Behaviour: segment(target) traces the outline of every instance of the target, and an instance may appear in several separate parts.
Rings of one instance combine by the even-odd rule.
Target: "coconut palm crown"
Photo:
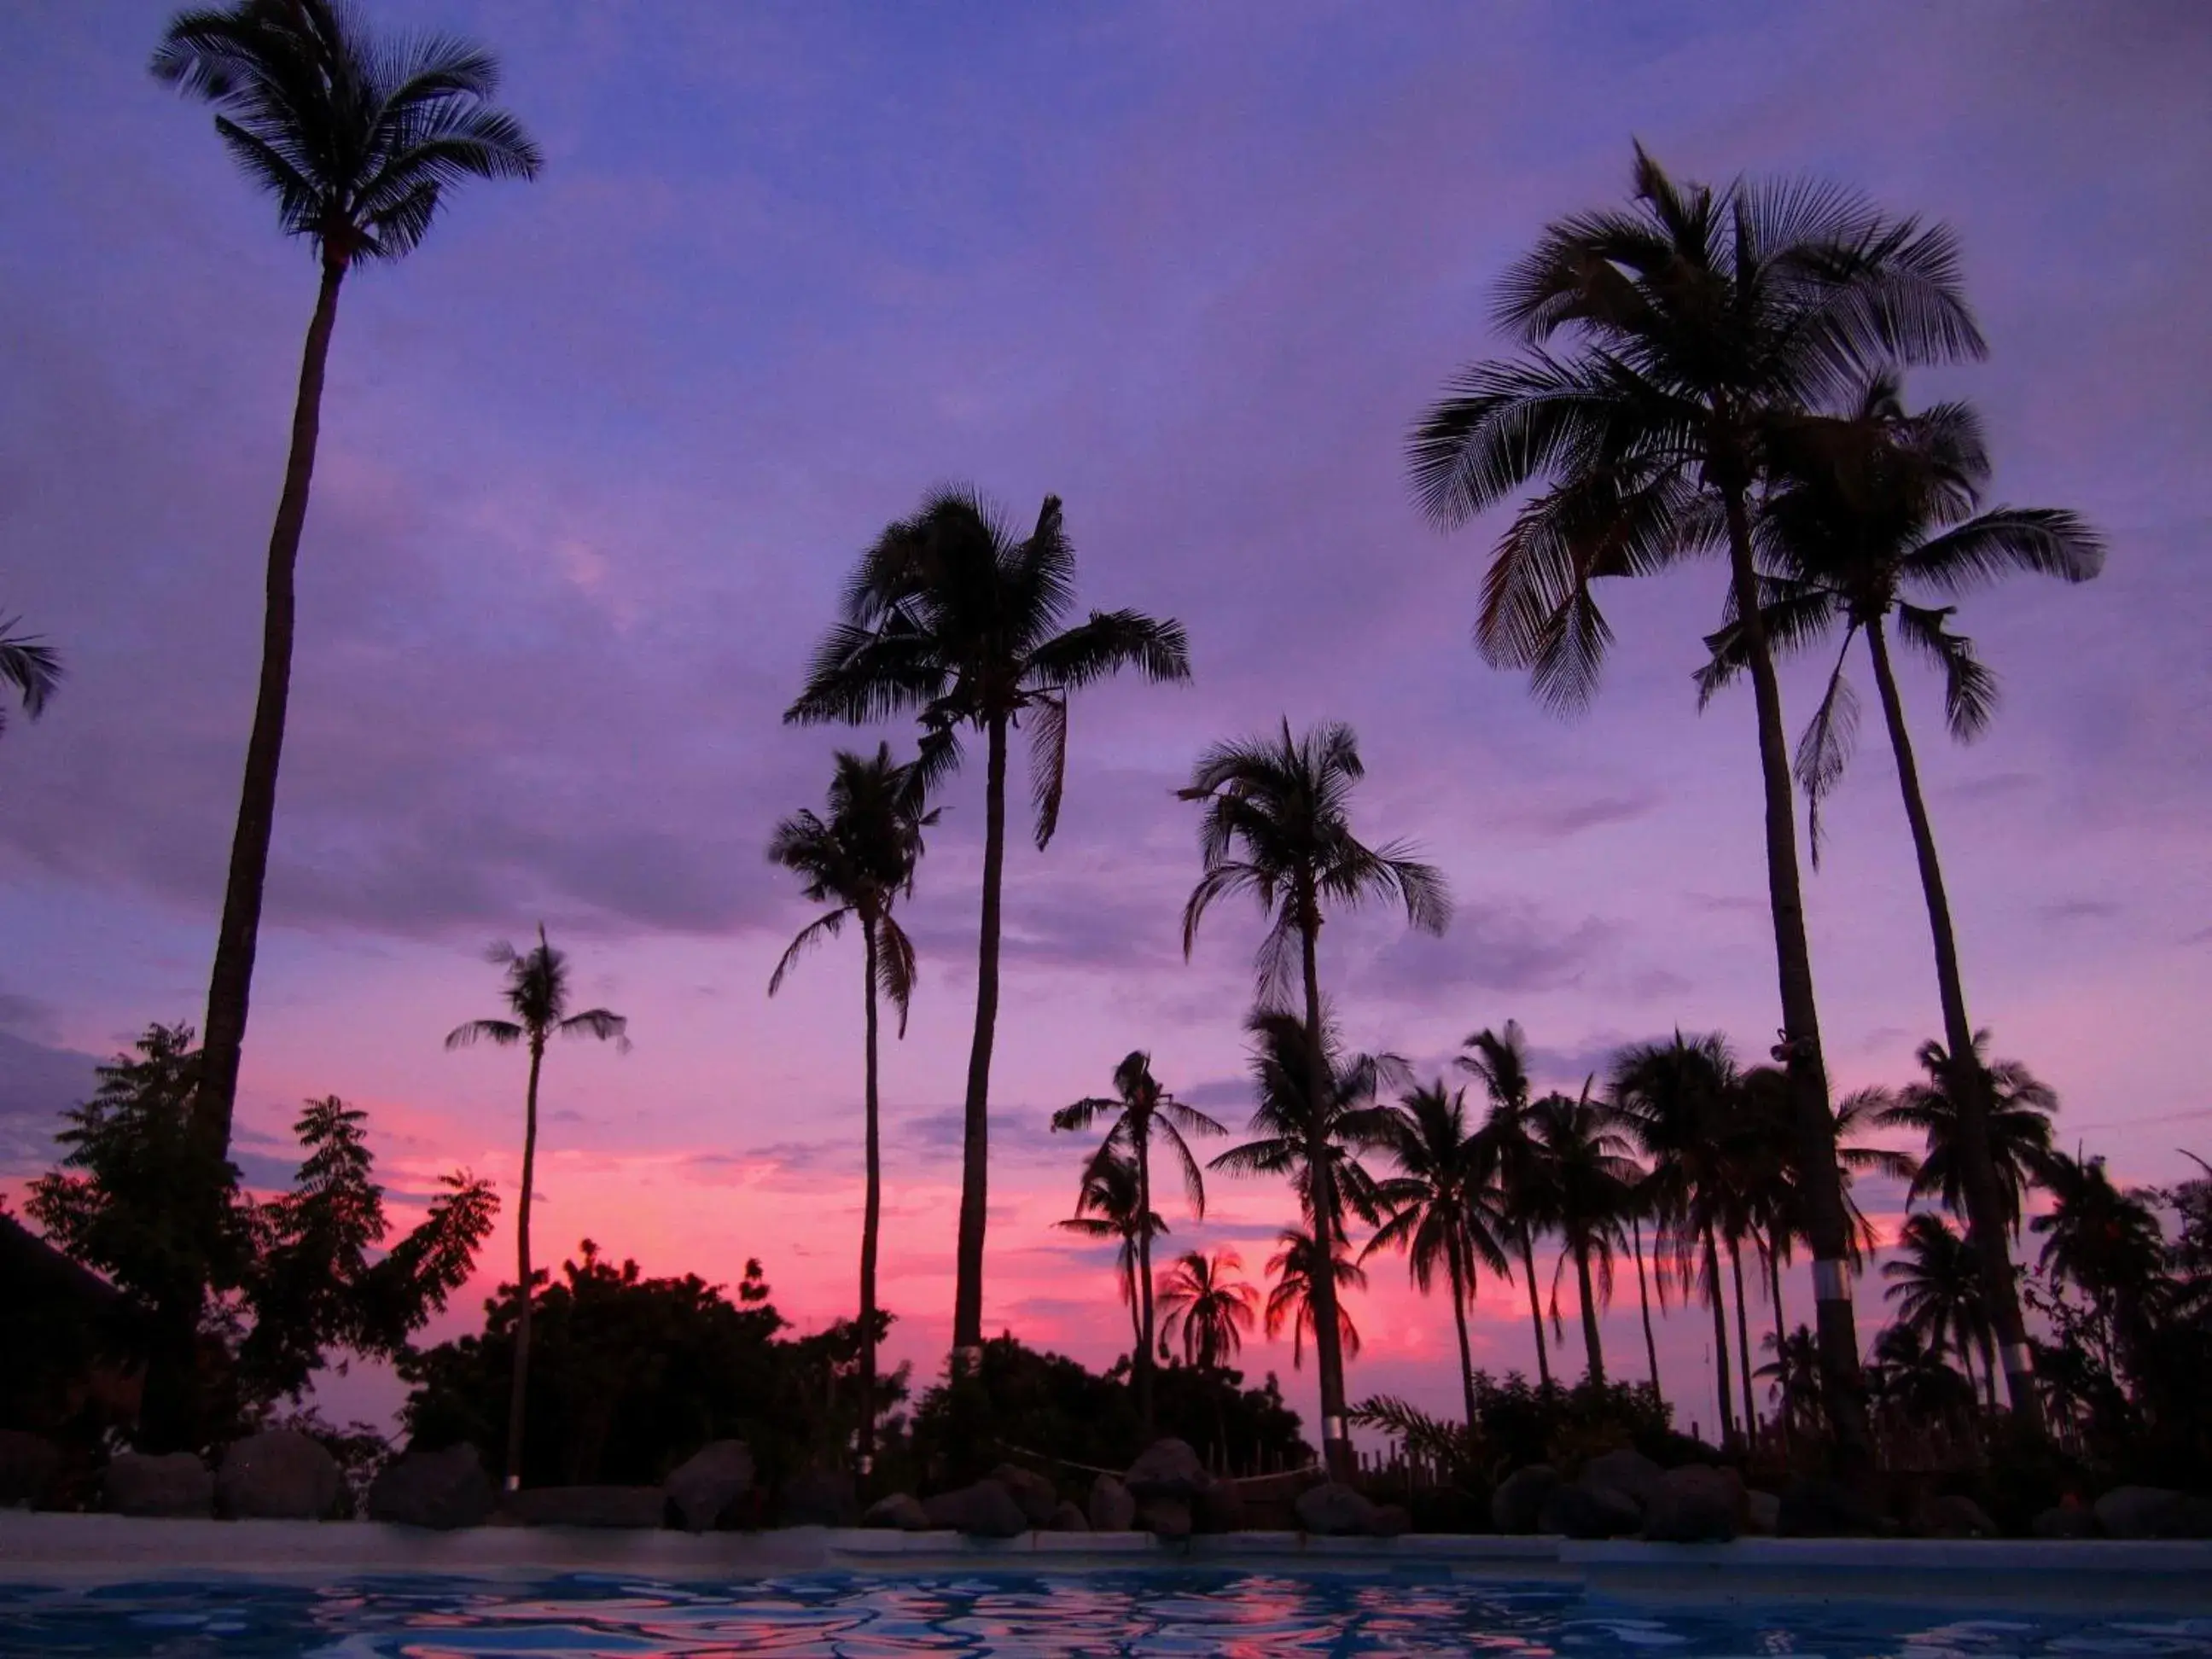
[[[24,714],[33,720],[40,718],[63,677],[64,670],[58,653],[39,636],[18,633],[20,618],[0,616],[0,683],[15,690]],[[6,729],[7,718],[5,708],[0,706],[0,732]]]

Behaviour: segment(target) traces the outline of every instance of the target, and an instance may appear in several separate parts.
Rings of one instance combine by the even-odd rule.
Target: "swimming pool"
[[[1557,1585],[1500,1585],[1413,1577],[1305,1578],[1220,1572],[917,1577],[817,1575],[715,1585],[585,1573],[532,1581],[376,1577],[312,1585],[236,1581],[150,1582],[71,1589],[0,1584],[0,1655],[315,1656],[344,1659],[620,1656],[834,1655],[856,1659],[920,1653],[1116,1655],[1481,1654],[1498,1659],[2212,1659],[2212,1620],[1994,1615],[1794,1604],[1765,1610],[1632,1609]]]

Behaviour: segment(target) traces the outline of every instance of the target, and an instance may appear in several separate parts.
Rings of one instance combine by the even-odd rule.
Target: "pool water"
[[[1285,1654],[1480,1654],[1502,1659],[2212,1659],[2212,1620],[2022,1618],[1807,1606],[1756,1610],[1627,1609],[1554,1586],[1219,1573],[1047,1577],[1003,1576],[889,1579],[829,1575],[716,1586],[580,1574],[534,1583],[379,1577],[319,1586],[242,1582],[153,1583],[73,1590],[0,1587],[0,1656],[323,1656],[337,1659],[623,1656],[828,1655],[1219,1655],[1241,1659]]]

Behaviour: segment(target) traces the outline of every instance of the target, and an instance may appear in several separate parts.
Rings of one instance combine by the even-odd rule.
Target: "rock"
[[[35,1435],[13,1430],[0,1431],[0,1507],[34,1507],[46,1498],[62,1467],[62,1455],[56,1448]]]
[[[1921,1536],[1943,1539],[1996,1538],[2001,1533],[1995,1522],[1974,1500],[1960,1494],[1925,1497],[1914,1510],[1912,1520],[1913,1530]]]
[[[1588,1460],[1581,1470],[1577,1484],[1590,1492],[1611,1491],[1626,1495],[1642,1510],[1650,1502],[1665,1473],[1660,1465],[1632,1449],[1622,1448]]]
[[[295,1430],[275,1430],[248,1436],[226,1448],[215,1479],[218,1510],[232,1518],[314,1520],[329,1517],[338,1506],[345,1485],[343,1473],[333,1456],[316,1440]]]
[[[1000,1482],[987,1478],[965,1487],[924,1499],[922,1507],[932,1528],[953,1529],[974,1537],[1014,1537],[1028,1529],[1028,1519],[1015,1498]]]
[[[920,1531],[930,1529],[931,1522],[922,1504],[910,1494],[901,1492],[889,1495],[869,1506],[860,1516],[860,1525],[871,1528]]]
[[[1741,1478],[1734,1469],[1692,1464],[1665,1471],[1645,1510],[1643,1536],[1650,1540],[1675,1542],[1726,1541],[1735,1537],[1745,1503]]]
[[[110,1460],[102,1482],[105,1507],[114,1513],[137,1516],[205,1516],[211,1514],[215,1487],[214,1478],[195,1455],[186,1451],[166,1455],[119,1454]]]
[[[1189,1501],[1180,1498],[1157,1497],[1140,1499],[1137,1516],[1137,1527],[1164,1540],[1177,1540],[1188,1538],[1194,1530],[1194,1521]]]
[[[1099,1474],[1094,1481],[1088,1500],[1088,1517],[1091,1531],[1121,1532],[1133,1529],[1137,1506],[1135,1498],[1120,1480],[1109,1474]]]
[[[2087,1506],[2070,1502],[2042,1510],[2033,1517],[2031,1530],[2038,1539],[2063,1540],[2093,1539],[2102,1535],[2095,1513]]]
[[[1064,1500],[1057,1504],[1047,1523],[1048,1529],[1057,1532],[1087,1532],[1091,1530],[1089,1521],[1082,1507],[1069,1500]]]
[[[496,1492],[473,1443],[464,1443],[436,1450],[411,1449],[384,1467],[369,1486],[367,1504],[368,1517],[376,1522],[441,1529],[483,1525],[491,1517],[495,1504]]]
[[[1058,1494],[1051,1481],[1037,1473],[1004,1462],[990,1472],[988,1478],[1003,1485],[1014,1498],[1031,1528],[1048,1528],[1058,1504]]]
[[[1198,1495],[1193,1508],[1195,1529],[1212,1534],[1244,1530],[1250,1523],[1249,1508],[1241,1489],[1231,1482],[1218,1480]]]
[[[1394,1538],[1409,1530],[1412,1525],[1412,1514],[1405,1506],[1395,1504],[1376,1505],[1371,1535],[1384,1538]]]
[[[1498,1532],[1509,1534],[1531,1534],[1536,1531],[1544,1504],[1562,1480],[1557,1470],[1547,1465],[1537,1464],[1515,1471],[1498,1484],[1492,1496],[1492,1517]]]
[[[1372,1535],[1377,1514],[1376,1506],[1359,1492],[1342,1483],[1330,1481],[1307,1489],[1297,1497],[1294,1506],[1303,1531],[1321,1535]]]
[[[1784,1537],[1876,1536],[1887,1530],[1883,1516],[1835,1480],[1802,1477],[1791,1482],[1782,1495],[1776,1534]]]
[[[779,1490],[777,1512],[781,1524],[787,1526],[813,1525],[849,1527],[858,1520],[860,1510],[853,1479],[849,1474],[830,1471],[803,1471],[783,1480]]]
[[[2095,1519],[2107,1535],[2118,1539],[2184,1539],[2212,1536],[2212,1504],[2174,1490],[2133,1486],[2116,1488],[2098,1498],[2094,1507]]]
[[[531,1488],[508,1494],[506,1509],[523,1525],[607,1528],[657,1528],[663,1523],[667,1501],[660,1486],[581,1486]]]
[[[1629,1493],[1609,1487],[1563,1484],[1554,1488],[1540,1511],[1538,1531],[1578,1540],[1594,1540],[1634,1534],[1644,1526],[1644,1510]]]
[[[708,1531],[734,1519],[739,1501],[751,1494],[756,1468],[749,1447],[741,1440],[722,1439],[705,1445],[666,1477],[663,1490],[689,1531]]]
[[[1144,1450],[1122,1478],[1123,1483],[1139,1500],[1149,1498],[1192,1498],[1214,1483],[1193,1448],[1185,1441],[1171,1437],[1157,1440]]]
[[[1778,1525],[1780,1512],[1779,1495],[1753,1488],[1745,1493],[1746,1530],[1755,1534],[1773,1535]]]

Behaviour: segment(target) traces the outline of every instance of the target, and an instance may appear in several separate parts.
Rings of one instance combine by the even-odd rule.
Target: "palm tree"
[[[1774,1358],[1759,1368],[1757,1375],[1771,1380],[1771,1394],[1785,1437],[1811,1436],[1819,1432],[1824,1413],[1824,1370],[1816,1338],[1811,1330],[1802,1325],[1793,1334],[1763,1337],[1762,1347]]]
[[[1841,629],[1842,639],[1824,697],[1800,742],[1795,769],[1809,801],[1813,856],[1820,857],[1820,804],[1844,773],[1856,735],[1858,706],[1844,670],[1855,636],[1864,635],[1898,775],[1930,926],[1946,1048],[1960,1103],[1957,1182],[2006,1361],[2008,1395],[2016,1415],[2039,1428],[2039,1405],[2008,1247],[2003,1180],[1993,1160],[1990,1085],[1978,1075],[1953,920],[1887,633],[1893,612],[1899,637],[1944,672],[1948,722],[1954,738],[1969,741],[1984,731],[1996,705],[1996,684],[1966,637],[1951,630],[1948,597],[2019,571],[2085,581],[2100,571],[2106,550],[2096,532],[2069,511],[2002,507],[1976,512],[1991,469],[1978,416],[1965,404],[1944,404],[1908,416],[1894,374],[1883,370],[1866,378],[1849,416],[1812,418],[1783,428],[1775,447],[1779,485],[1770,492],[1757,531],[1766,597],[1763,626],[1778,650],[1808,647]],[[1707,696],[1742,666],[1744,629],[1734,619],[1711,639],[1712,659],[1699,678]]]
[[[34,720],[40,717],[64,672],[58,654],[38,635],[18,634],[21,618],[0,616],[0,684],[14,689],[25,714]],[[6,727],[5,708],[0,708],[0,732]]]
[[[1651,1215],[1650,1198],[1643,1181],[1639,1181],[1627,1208],[1631,1235],[1632,1255],[1636,1271],[1641,1323],[1645,1342],[1650,1386],[1655,1396],[1663,1398],[1651,1314],[1642,1226],[1644,1220]],[[1664,1286],[1662,1283],[1660,1300],[1664,1310]]]
[[[1203,1219],[1205,1199],[1202,1175],[1182,1133],[1224,1134],[1225,1127],[1165,1092],[1151,1072],[1149,1054],[1133,1050],[1114,1070],[1115,1097],[1085,1097],[1054,1112],[1050,1123],[1054,1132],[1084,1130],[1102,1115],[1113,1114],[1112,1122],[1091,1163],[1130,1155],[1136,1169],[1139,1213],[1152,1213],[1150,1164],[1152,1145],[1156,1137],[1164,1142],[1178,1161],[1194,1218]],[[1153,1285],[1149,1231],[1141,1231],[1137,1241],[1136,1282],[1139,1288],[1139,1339],[1132,1366],[1140,1425],[1148,1437],[1153,1425]]]
[[[926,809],[921,775],[912,767],[895,764],[886,743],[871,757],[841,750],[835,757],[824,817],[805,809],[778,823],[768,848],[769,860],[799,876],[808,901],[831,906],[795,936],[772,974],[768,992],[774,997],[797,958],[813,945],[838,934],[848,919],[859,920],[864,947],[865,1066],[865,1198],[860,1260],[859,1336],[860,1347],[859,1468],[865,1478],[872,1467],[877,1362],[877,1273],[881,1211],[878,1057],[878,995],[888,998],[899,1014],[899,1036],[904,1036],[915,969],[914,945],[891,913],[899,896],[911,894],[926,829],[938,815]]]
[[[1133,1354],[1142,1349],[1146,1339],[1140,1316],[1138,1284],[1139,1242],[1170,1231],[1162,1218],[1142,1206],[1134,1159],[1118,1152],[1109,1157],[1092,1159],[1086,1164],[1074,1216],[1053,1224],[1057,1227],[1091,1238],[1119,1240],[1116,1261],[1121,1297],[1131,1311]]]
[[[1466,1312],[1474,1297],[1478,1265],[1503,1275],[1510,1273],[1504,1239],[1508,1230],[1494,1182],[1494,1160],[1491,1145],[1468,1125],[1463,1091],[1448,1092],[1440,1080],[1404,1094],[1395,1107],[1384,1108],[1378,1144],[1392,1158],[1398,1173],[1377,1184],[1376,1197],[1389,1216],[1363,1251],[1363,1257],[1383,1247],[1406,1249],[1413,1282],[1423,1294],[1428,1293],[1441,1264],[1450,1295],[1458,1342],[1467,1419],[1471,1431],[1476,1421],[1476,1396]]]
[[[2172,1287],[2165,1274],[2167,1246],[2156,1213],[2140,1191],[2119,1188],[2112,1182],[2102,1158],[2081,1158],[2055,1152],[2039,1161],[2038,1179],[2052,1197],[2051,1210],[2029,1220],[2029,1229],[2045,1240],[2037,1262],[2040,1273],[2074,1286],[2087,1297],[2105,1328],[2107,1366],[2117,1356],[2113,1345],[2132,1345]]]
[[[511,1387],[505,1468],[505,1490],[517,1491],[520,1480],[534,1277],[530,1238],[541,1070],[547,1043],[554,1035],[614,1042],[619,1052],[628,1051],[627,1018],[600,1006],[568,1014],[569,973],[567,955],[551,947],[541,923],[537,946],[523,953],[504,940],[492,945],[486,959],[506,970],[504,997],[513,1018],[473,1020],[454,1029],[444,1040],[448,1051],[486,1042],[500,1047],[526,1046],[529,1057],[526,1103],[526,1130],[518,1210],[518,1283],[520,1300]]]
[[[1179,1257],[1158,1287],[1159,1304],[1164,1311],[1164,1341],[1180,1341],[1184,1362],[1204,1370],[1219,1370],[1239,1353],[1243,1334],[1252,1328],[1259,1293],[1239,1276],[1243,1263],[1237,1251],[1224,1249],[1210,1255],[1194,1250]]]
[[[1985,1030],[1974,1035],[1972,1053],[1986,1101],[1984,1142],[1996,1182],[1999,1224],[2008,1236],[2018,1236],[2026,1190],[2052,1152],[2051,1118],[2058,1108],[2058,1096],[2019,1060],[1986,1060],[1990,1035]],[[1924,1136],[1926,1148],[1910,1193],[1914,1200],[1934,1196],[1955,1217],[1967,1214],[1962,1142],[1966,1114],[1961,1109],[1960,1069],[1942,1044],[1932,1040],[1923,1044],[1915,1055],[1927,1079],[1897,1090],[1863,1091],[1880,1127],[1911,1129]]]
[[[340,0],[235,0],[229,7],[190,9],[174,15],[149,66],[155,77],[216,108],[215,130],[250,180],[275,198],[283,233],[309,240],[319,262],[320,283],[304,348],[285,474],[269,546],[260,677],[208,999],[195,1122],[219,1152],[227,1152],[250,996],[289,690],[295,629],[295,575],[316,453],[325,368],[341,284],[356,263],[398,260],[421,242],[451,190],[470,179],[532,179],[540,168],[540,154],[514,117],[491,105],[500,78],[496,60],[481,47],[441,35],[374,40]]]
[[[1599,1301],[1611,1299],[1614,1248],[1620,1240],[1621,1218],[1632,1206],[1643,1171],[1627,1155],[1629,1143],[1611,1109],[1591,1097],[1588,1082],[1579,1099],[1555,1093],[1534,1102],[1528,1114],[1529,1128],[1547,1165],[1553,1222],[1565,1246],[1560,1268],[1571,1259],[1575,1266],[1582,1312],[1588,1381],[1602,1388],[1606,1376],[1597,1315]]]
[[[1972,1423],[1976,1403],[1972,1385],[1948,1364],[1919,1330],[1894,1322],[1879,1333],[1868,1372],[1871,1395],[1888,1434],[1908,1442],[1936,1426],[1948,1432],[1957,1425]]]
[[[1286,1323],[1292,1329],[1294,1368],[1302,1368],[1303,1340],[1309,1332],[1314,1336],[1318,1360],[1325,1321],[1333,1314],[1338,1350],[1355,1358],[1361,1349],[1361,1339],[1351,1316],[1341,1303],[1345,1289],[1365,1289],[1367,1277],[1341,1242],[1333,1242],[1328,1250],[1328,1270],[1321,1271],[1322,1255],[1313,1231],[1288,1228],[1279,1234],[1279,1248],[1269,1261],[1267,1271],[1274,1279],[1265,1304],[1264,1328],[1267,1340],[1274,1340]],[[1324,1297],[1318,1287],[1329,1285],[1333,1292]]]
[[[1351,727],[1331,722],[1294,738],[1285,717],[1278,737],[1217,744],[1200,757],[1181,798],[1205,804],[1200,835],[1203,872],[1185,907],[1182,927],[1184,951],[1189,957],[1200,919],[1215,899],[1239,893],[1251,893],[1270,921],[1255,960],[1262,1003],[1287,1006],[1295,973],[1303,988],[1306,1074],[1317,1080],[1330,1078],[1316,956],[1324,906],[1353,908],[1371,901],[1397,901],[1413,927],[1439,934],[1448,924],[1451,905],[1443,878],[1401,841],[1371,849],[1352,834],[1349,811],[1352,789],[1365,773]],[[1353,1473],[1340,1352],[1332,1313],[1334,1282],[1322,1274],[1315,1288],[1323,1304],[1316,1339],[1322,1401],[1324,1462],[1336,1479]],[[1342,1224],[1328,1158],[1316,1140],[1304,1161],[1317,1179],[1311,1198],[1317,1236],[1334,1236]],[[1318,1115],[1308,1132],[1320,1133]]]
[[[987,754],[985,830],[975,1021],[963,1103],[963,1182],[957,1246],[953,1343],[956,1365],[972,1370],[982,1343],[982,1276],[987,1218],[989,1075],[998,1006],[1009,731],[1030,719],[1036,843],[1042,851],[1055,830],[1065,781],[1068,702],[1071,693],[1132,666],[1156,683],[1188,679],[1188,647],[1182,627],[1132,611],[1095,611],[1074,627],[1061,627],[1073,604],[1076,554],[1063,529],[1060,499],[1047,495],[1034,529],[1024,538],[973,491],[945,489],[931,494],[914,517],[890,524],[860,559],[847,585],[838,620],[817,647],[803,690],[784,714],[787,723],[868,722],[911,709],[923,728],[918,766],[930,787],[958,766],[963,727],[983,732]]]
[[[1919,1334],[1932,1349],[1956,1352],[1971,1389],[1975,1380],[1974,1354],[1979,1351],[1990,1407],[1995,1408],[1993,1330],[1978,1262],[1970,1244],[1936,1215],[1922,1211],[1908,1216],[1898,1240],[1899,1255],[1882,1264],[1882,1277],[1890,1282],[1884,1298],[1899,1304],[1899,1323]]]
[[[1548,485],[1523,505],[1499,543],[1484,586],[1476,641],[1491,662],[1529,670],[1535,695],[1557,707],[1579,707],[1593,692],[1610,631],[1592,591],[1599,578],[1650,574],[1691,555],[1725,550],[1753,686],[1765,808],[1766,863],[1783,1024],[1779,1056],[1790,1070],[1832,1419],[1846,1462],[1871,1458],[1846,1267],[1849,1223],[1838,1174],[1797,861],[1792,792],[1779,689],[1759,605],[1752,509],[1770,474],[1769,440],[1779,423],[1841,392],[1869,362],[1941,361],[1979,356],[1984,348],[1959,290],[1956,241],[1945,228],[1890,219],[1853,194],[1814,183],[1678,185],[1638,147],[1633,206],[1559,220],[1505,278],[1497,317],[1528,348],[1520,361],[1478,364],[1464,372],[1416,428],[1409,447],[1413,483],[1432,521],[1455,527],[1539,478]],[[1581,349],[1564,356],[1546,348],[1564,331]]]
[[[1547,1165],[1527,1122],[1531,1097],[1525,1036],[1517,1022],[1508,1019],[1501,1034],[1486,1028],[1468,1036],[1455,1064],[1480,1079],[1490,1103],[1481,1133],[1492,1169],[1509,1240],[1520,1254],[1535,1347],[1540,1386],[1549,1389],[1552,1380],[1534,1253],[1536,1237],[1549,1227],[1552,1207]]]

